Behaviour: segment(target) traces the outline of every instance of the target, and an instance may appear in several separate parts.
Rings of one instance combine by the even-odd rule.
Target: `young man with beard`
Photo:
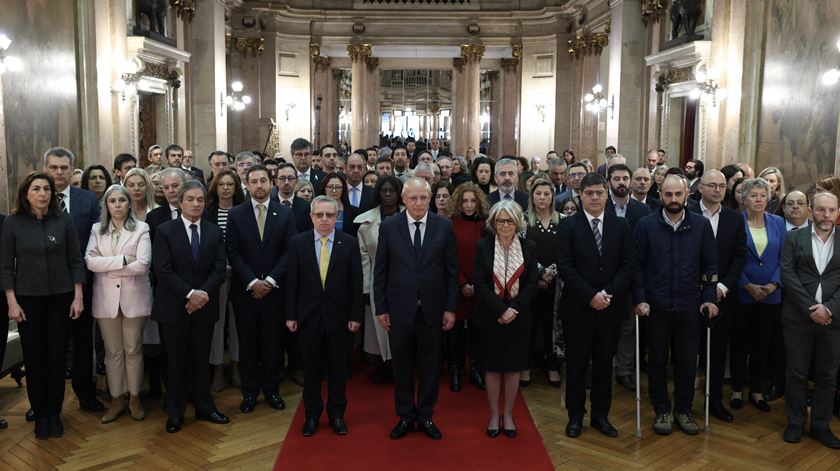
[[[393,150],[393,166],[394,176],[395,176],[404,182],[409,178],[409,160],[406,148],[398,144]]]

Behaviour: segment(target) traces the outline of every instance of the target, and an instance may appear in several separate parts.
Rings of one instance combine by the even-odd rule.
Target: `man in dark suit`
[[[297,171],[298,180],[306,180],[312,183],[315,194],[320,194],[321,181],[326,174],[325,172],[311,168],[312,150],[312,144],[304,138],[297,138],[290,144],[290,153]]]
[[[523,211],[527,210],[528,206],[528,194],[516,190],[516,184],[518,180],[518,165],[516,161],[511,159],[501,159],[496,163],[494,171],[494,178],[499,190],[488,193],[488,201],[491,206],[503,199],[508,200],[513,200],[520,205]]]
[[[184,149],[181,164],[181,169],[185,172],[192,175],[195,179],[201,183],[206,185],[206,180],[205,180],[203,171],[199,168],[194,166],[194,159],[192,151],[188,149]]]
[[[555,199],[556,204],[560,204],[567,199],[573,199],[580,209],[581,203],[579,193],[580,183],[584,176],[588,173],[586,165],[581,162],[576,162],[567,166],[566,176],[567,190],[563,193],[557,195]]]
[[[570,437],[577,437],[581,434],[586,395],[586,373],[591,356],[592,361],[591,412],[590,425],[608,437],[617,437],[617,431],[608,420],[611,401],[612,363],[616,350],[621,322],[627,318],[629,293],[635,267],[634,243],[631,229],[627,221],[605,210],[608,194],[606,181],[598,173],[589,173],[581,183],[583,208],[573,216],[562,220],[558,232],[558,273],[565,283],[561,301],[564,308],[560,310],[564,328],[567,368],[566,403],[570,418],[565,433]]]
[[[432,420],[433,410],[437,400],[441,361],[443,332],[451,329],[454,324],[458,298],[458,271],[455,239],[451,221],[428,211],[432,191],[427,182],[413,176],[406,181],[402,196],[406,211],[387,219],[381,224],[376,255],[374,279],[374,295],[377,319],[389,335],[389,341],[393,360],[396,413],[401,418],[390,434],[392,439],[403,438],[417,421],[429,438],[439,439],[443,436]],[[413,370],[416,365],[419,369],[419,387],[415,397]]]
[[[560,195],[567,191],[568,187],[566,183],[566,178],[567,164],[564,159],[556,157],[556,152],[555,157],[548,159],[548,169],[550,177],[555,188],[555,195]]]
[[[372,207],[373,192],[372,188],[364,184],[363,177],[366,170],[366,166],[363,154],[353,152],[347,159],[345,169],[347,184],[347,192],[348,198],[352,206],[359,208],[359,215]]]
[[[655,212],[661,210],[661,202],[655,198],[648,195],[652,184],[652,174],[644,167],[640,167],[633,172],[633,180],[631,186],[631,198],[643,204],[647,205],[651,212]]]
[[[283,290],[279,288],[285,284],[285,263],[289,241],[296,232],[293,215],[290,209],[269,199],[271,182],[267,170],[263,165],[255,165],[248,169],[246,176],[250,199],[230,210],[226,230],[226,245],[229,262],[233,270],[231,297],[235,310],[240,349],[240,369],[243,400],[240,406],[241,412],[248,413],[254,411],[257,396],[261,389],[270,406],[277,410],[285,409],[285,404],[278,391],[280,378],[282,351],[281,330],[283,326]]]
[[[292,210],[297,230],[304,231],[312,228],[312,221],[310,217],[310,205],[307,201],[295,196],[294,189],[298,179],[294,165],[287,163],[281,163],[275,173],[275,186],[272,190],[272,199]]]
[[[689,194],[692,200],[700,200],[700,195],[699,195],[701,180],[704,174],[704,165],[702,161],[695,159],[687,162],[684,167],[684,172],[686,177],[689,181]]]
[[[185,173],[179,168],[165,168],[160,175],[160,184],[168,204],[157,207],[148,213],[145,222],[150,226],[150,238],[153,244],[157,227],[166,222],[180,217],[180,209],[179,196],[182,188],[186,181]]]
[[[825,446],[831,448],[840,448],[840,441],[829,428],[837,381],[837,373],[840,366],[840,323],[834,321],[834,315],[840,312],[840,238],[836,236],[835,223],[838,213],[838,200],[833,194],[819,192],[811,201],[813,224],[811,229],[791,232],[786,239],[781,258],[781,279],[785,291],[782,314],[787,365],[785,407],[788,423],[782,438],[788,443],[798,443],[801,439],[807,417],[807,404],[809,372],[813,366],[815,387],[812,399],[811,420],[811,436]]]
[[[711,415],[726,422],[732,422],[735,418],[722,404],[722,391],[727,349],[730,336],[731,320],[737,309],[737,296],[738,280],[746,260],[746,235],[743,217],[737,212],[721,205],[726,193],[726,181],[722,173],[717,170],[710,170],[703,175],[699,190],[702,199],[698,202],[689,202],[689,210],[703,215],[711,224],[717,245],[718,277],[716,292],[719,314],[714,320],[711,341],[710,375],[710,402],[709,409]]]
[[[94,193],[68,185],[74,169],[75,158],[71,150],[61,147],[47,149],[44,156],[44,172],[53,177],[55,184],[60,209],[72,216],[79,240],[82,255],[84,255],[90,235],[92,225],[100,220],[100,206]],[[90,310],[92,294],[91,287],[92,275],[89,271],[83,291],[85,309],[76,321],[71,324],[71,335],[73,347],[72,368],[71,372],[72,386],[82,409],[94,412],[104,411],[104,405],[96,399],[93,362],[93,318]]]
[[[348,431],[343,417],[347,404],[345,385],[353,332],[359,331],[364,309],[361,257],[356,239],[340,231],[334,231],[339,207],[334,200],[322,195],[315,198],[312,204],[311,217],[315,229],[294,235],[289,246],[286,292],[286,326],[293,332],[298,332],[304,369],[304,382],[303,397],[306,419],[303,429],[303,436],[312,436],[317,431],[319,419],[324,407],[321,395],[321,377],[325,363],[328,371],[328,390],[327,411],[330,425],[336,434],[343,435]]]
[[[219,317],[219,289],[224,280],[226,261],[223,235],[215,224],[202,220],[207,192],[202,183],[194,181],[184,184],[180,197],[181,217],[159,225],[153,249],[153,263],[157,281],[151,319],[158,322],[167,365],[167,389],[165,402],[168,415],[165,430],[170,433],[178,432],[182,424],[189,392],[196,410],[196,419],[219,424],[228,424],[229,418],[217,410],[210,393],[210,375],[208,367],[211,340],[215,323]]]

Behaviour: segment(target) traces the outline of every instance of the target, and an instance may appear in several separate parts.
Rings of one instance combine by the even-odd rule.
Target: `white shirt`
[[[678,229],[685,218],[685,210],[684,208],[678,221],[672,223],[668,217],[666,209],[662,209],[662,214],[665,221],[676,233],[677,228]]]
[[[252,198],[251,201],[255,218],[255,220],[259,220],[259,210],[256,205],[262,204],[265,208],[266,219],[267,221],[268,209],[270,201],[268,198],[266,201],[261,203]],[[278,286],[275,281],[271,276],[266,276],[265,280],[269,282],[276,289]],[[246,291],[250,291],[253,285],[259,280],[255,277],[246,287]]]
[[[310,172],[309,170],[305,172],[298,172],[298,179],[300,180],[304,180],[309,181],[310,179]]]
[[[409,214],[405,214],[407,215],[408,226],[411,239],[413,243],[416,229],[415,222],[420,222],[421,244],[422,246],[425,236],[425,230],[427,226],[428,211],[419,221],[415,221]]]
[[[601,215],[595,216],[592,215],[585,210],[583,210],[589,224],[590,228],[592,228],[592,221],[597,218],[599,221],[597,226],[602,235],[602,241],[603,239],[603,229],[604,215],[602,211]]]
[[[63,200],[66,208],[67,212],[70,213],[70,187],[69,185],[62,191],[58,191],[57,194],[63,194],[64,196]]]
[[[192,231],[190,226],[194,224],[197,226],[197,231],[199,235],[199,241],[201,237],[201,233],[200,220],[194,223],[185,218],[186,217],[181,216],[182,223],[184,224],[187,235],[187,240],[192,244]],[[189,299],[195,290],[191,289],[186,296],[187,299]]]
[[[701,209],[702,214],[705,218],[709,220],[713,230],[714,236],[717,237],[718,226],[719,224],[720,215],[722,211],[722,206],[718,206],[717,212],[713,213],[707,209],[701,199],[699,204]],[[728,293],[728,288],[722,283],[717,283],[717,288],[720,289],[724,298]]]
[[[317,231],[313,231],[314,235],[314,243],[316,258],[319,267],[320,267],[321,257],[321,235]],[[329,234],[327,236],[327,249],[329,254],[331,255],[334,243],[335,235],[335,229]]]
[[[835,231],[834,228],[825,243],[817,234],[814,227],[812,225],[811,235],[812,250],[815,264],[818,272],[822,275],[825,269],[833,255]],[[820,304],[823,302],[822,295],[822,288],[821,283],[818,286],[815,296],[815,300]]]
[[[175,218],[176,220],[179,216],[179,208],[171,205],[169,205],[170,214],[170,218],[174,220]]]
[[[806,218],[806,221],[801,224],[801,225],[797,226],[791,223],[786,220],[785,222],[786,226],[786,230],[789,231],[793,230],[794,228],[799,229],[801,229],[808,228],[809,224],[809,222]]]
[[[509,201],[515,201],[515,189],[508,193],[504,192],[501,188],[497,190],[499,191],[500,201],[502,201],[506,200],[506,195],[510,195]]]

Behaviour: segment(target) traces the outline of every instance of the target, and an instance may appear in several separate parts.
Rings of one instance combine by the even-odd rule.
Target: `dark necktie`
[[[795,231],[799,229],[799,227],[795,226],[790,230]]]
[[[285,206],[290,208],[292,207],[292,203],[290,201],[286,200],[285,200],[281,203]]]
[[[598,226],[599,226],[600,220],[596,218],[592,220],[592,228],[594,237],[599,254],[602,254],[602,238],[601,233]]]
[[[67,196],[63,193],[57,193],[57,195],[59,199],[59,207],[61,212],[63,213],[67,213],[69,214],[65,200],[65,196]]]
[[[191,224],[189,227],[191,231],[191,248],[193,257],[196,262],[198,261],[199,253],[200,242],[198,230],[196,224]]]
[[[418,256],[420,254],[422,242],[421,235],[421,222],[417,220],[414,224],[416,228],[415,230],[413,242],[415,252]]]

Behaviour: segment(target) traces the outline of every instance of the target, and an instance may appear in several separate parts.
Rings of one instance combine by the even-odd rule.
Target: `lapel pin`
[[[272,215],[276,216],[277,214],[278,213],[272,212]]]

